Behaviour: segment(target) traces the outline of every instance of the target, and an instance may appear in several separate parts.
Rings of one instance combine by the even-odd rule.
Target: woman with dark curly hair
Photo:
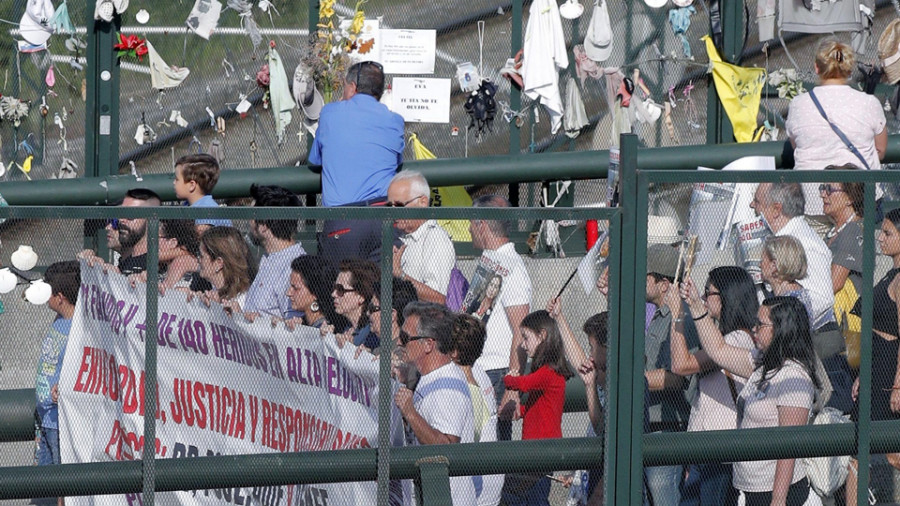
[[[334,303],[331,293],[338,273],[331,263],[321,257],[313,255],[302,255],[292,261],[289,285],[286,294],[291,301],[292,309],[303,313],[302,319],[305,325],[318,328],[327,323],[334,326],[338,332],[345,330],[349,323],[346,319],[335,311]]]

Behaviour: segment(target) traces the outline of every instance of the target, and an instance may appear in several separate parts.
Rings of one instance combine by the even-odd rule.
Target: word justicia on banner
[[[378,431],[377,392],[373,378],[360,376],[346,366],[332,336],[322,337],[317,329],[302,327],[290,331],[282,325],[276,328],[260,320],[254,323],[229,316],[218,304],[207,307],[195,300],[188,303],[183,293],[170,292],[158,299],[157,329],[157,386],[155,392],[156,458],[172,458],[365,448],[376,444]],[[81,264],[82,284],[60,377],[60,439],[62,463],[78,463],[141,459],[144,448],[143,430],[148,400],[145,390],[144,354],[146,333],[146,294],[142,287],[132,288],[125,277]],[[158,493],[165,504],[197,505],[228,504],[302,505],[309,504],[376,504],[375,482],[348,484],[294,485]],[[140,504],[140,494],[115,496],[67,498],[67,505]]]

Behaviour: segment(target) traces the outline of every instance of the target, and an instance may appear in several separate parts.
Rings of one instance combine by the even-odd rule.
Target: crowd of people
[[[297,219],[251,220],[248,239],[263,252],[258,264],[245,237],[228,220],[161,220],[159,232],[160,292],[179,290],[249,319],[274,318],[291,328],[301,325],[319,328],[324,338],[336,338],[350,369],[377,376],[377,369],[363,367],[384,349],[392,350],[395,409],[404,429],[403,444],[453,444],[512,439],[512,421],[522,419],[522,439],[561,438],[566,379],[577,375],[585,385],[591,434],[603,435],[607,344],[607,313],[593,315],[582,324],[590,348],[586,354],[563,312],[563,300],[534,301],[530,274],[510,238],[509,221],[470,219],[472,245],[482,252],[471,280],[460,279],[451,236],[434,220],[396,220],[392,258],[391,307],[381,306],[380,226],[364,220],[328,220],[319,236],[316,255],[308,255],[295,238]],[[818,185],[814,202],[801,184],[765,183],[758,185],[751,207],[762,216],[772,234],[765,242],[760,260],[761,286],[740,266],[712,268],[700,292],[685,271],[678,248],[671,244],[650,244],[647,255],[645,351],[645,432],[693,431],[801,425],[825,407],[854,416],[859,382],[847,358],[847,328],[858,323],[857,294],[862,291],[862,185],[851,183]],[[342,101],[324,106],[310,161],[322,165],[324,206],[428,207],[432,190],[422,174],[399,170],[404,143],[402,121],[377,102],[384,89],[384,75],[378,64],[366,61],[349,67]],[[644,498],[649,505],[735,505],[741,493],[747,505],[803,505],[811,493],[804,467],[794,459],[645,468]],[[895,418],[900,410],[897,315],[900,305],[900,211],[890,211],[882,222],[877,242],[895,266],[875,287],[872,419]],[[59,462],[54,404],[59,392],[54,387],[77,294],[77,262],[48,270],[47,278],[53,289],[52,308],[59,316],[46,339],[38,379],[42,463]],[[550,477],[540,473],[450,478],[454,505],[549,504]],[[108,248],[117,254],[113,265],[88,250],[81,255],[91,264],[125,273],[135,285],[146,282],[147,220],[118,218],[106,224]],[[209,206],[218,175],[216,158],[200,153],[180,158],[175,164],[175,194],[190,206]],[[822,45],[815,69],[822,77],[820,99],[830,107],[841,100],[853,61],[848,46]],[[807,145],[801,114],[811,115],[798,100],[787,125],[801,169],[826,148]],[[252,185],[254,207],[298,207],[302,202],[285,187]],[[875,165],[883,150],[884,114],[870,128],[863,155]],[[121,206],[157,206],[162,200],[151,190],[132,189]],[[602,504],[602,469],[591,471],[586,503]],[[473,207],[510,207],[503,196],[487,195],[474,199]],[[846,487],[847,504],[855,504],[855,479]],[[597,291],[608,297],[607,277],[601,274]],[[464,300],[450,301],[453,290],[466,292]],[[816,232],[826,218],[831,226]]]

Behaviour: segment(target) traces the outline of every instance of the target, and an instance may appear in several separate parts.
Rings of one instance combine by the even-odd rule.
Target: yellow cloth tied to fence
[[[471,207],[472,199],[463,186],[454,186],[450,187],[431,187],[431,207]],[[438,220],[439,225],[447,231],[453,241],[462,242],[472,241],[469,231],[469,220]],[[418,138],[414,132],[410,136],[409,143],[412,147],[415,159],[420,160],[436,159],[437,158]]]
[[[761,92],[765,82],[765,69],[745,68],[723,62],[709,36],[705,36],[701,39],[705,41],[709,59],[713,67],[713,76],[717,94],[732,124],[735,138],[738,142],[753,142],[754,133],[757,127],[757,119],[759,108]]]
[[[851,368],[858,369],[860,365],[860,360],[861,318],[850,312],[860,296],[859,295],[853,283],[848,278],[841,289],[835,295],[835,302],[834,307],[836,319],[840,327],[845,340],[846,346],[847,361]]]

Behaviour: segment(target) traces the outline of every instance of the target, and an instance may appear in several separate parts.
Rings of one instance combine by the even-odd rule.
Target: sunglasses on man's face
[[[405,333],[401,332],[400,339],[402,346],[407,346],[410,342],[419,340],[424,339],[434,339],[429,336],[410,336]]]
[[[111,227],[110,228],[114,230],[118,230],[119,226],[119,221],[117,218],[113,218],[108,220],[107,225]]]

